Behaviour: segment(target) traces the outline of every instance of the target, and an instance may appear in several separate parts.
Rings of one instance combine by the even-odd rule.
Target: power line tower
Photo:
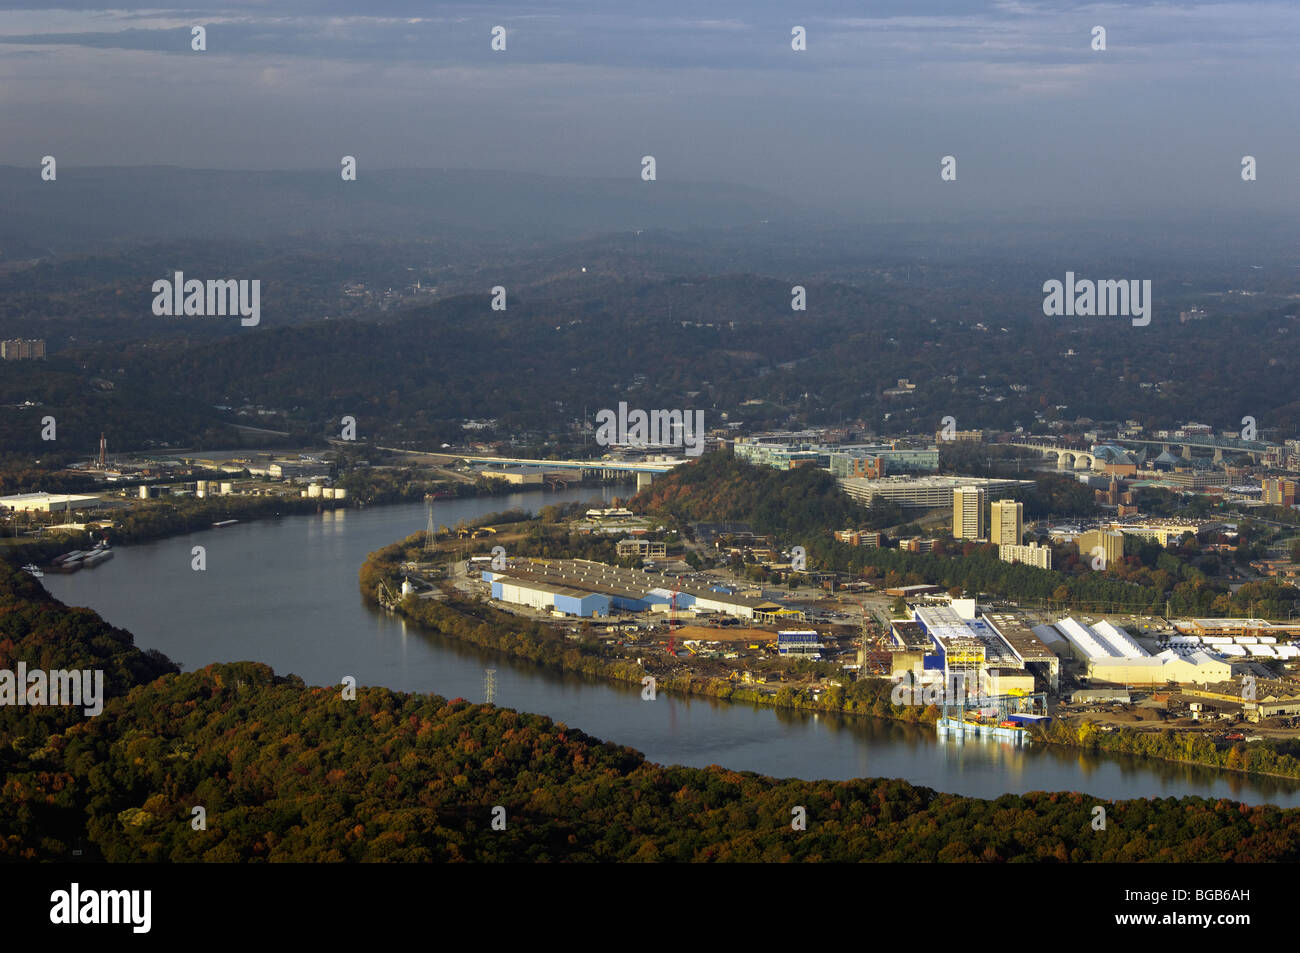
[[[434,551],[434,540],[435,534],[434,525],[433,508],[431,503],[427,507],[427,518],[426,537],[424,549],[425,553],[431,555]]]
[[[676,656],[675,648],[676,650],[675,635],[678,622],[677,613],[677,603],[680,586],[681,577],[676,577],[670,605],[669,638],[668,647],[668,652],[674,659]]]
[[[496,684],[496,669],[487,669],[485,672],[485,691],[486,701],[489,705],[494,703]]]

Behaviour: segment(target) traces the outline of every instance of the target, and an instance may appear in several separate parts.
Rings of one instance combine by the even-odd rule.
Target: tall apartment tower
[[[980,539],[985,537],[985,490],[980,487],[956,487],[953,491],[953,537],[960,539]]]
[[[1107,568],[1115,566],[1122,561],[1124,552],[1124,536],[1122,532],[1097,529],[1079,535],[1077,540],[1081,559],[1095,568]],[[1100,557],[1100,563],[1095,561]]]
[[[1023,503],[1012,500],[998,500],[991,503],[990,540],[994,544],[1020,545],[1023,537]]]
[[[1290,506],[1295,504],[1297,497],[1297,485],[1296,481],[1280,478],[1263,478],[1262,483],[1262,498],[1264,503],[1277,505]]]

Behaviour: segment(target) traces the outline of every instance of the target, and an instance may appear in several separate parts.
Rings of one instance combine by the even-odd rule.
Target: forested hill
[[[602,742],[544,717],[455,700],[362,687],[347,701],[338,687],[314,688],[255,663],[239,662],[145,680],[165,663],[142,652],[92,613],[63,607],[8,567],[0,575],[7,662],[115,665],[115,688],[101,716],[71,718],[47,736],[32,727],[45,713],[32,708],[10,709],[0,727],[0,858],[58,861],[81,848],[84,859],[113,861],[602,860],[892,861],[945,860],[1287,861],[1300,858],[1300,812],[1193,798],[1108,803],[1106,831],[1092,830],[1092,796],[1041,793],[986,801],[941,794],[896,780],[796,781],[725,770],[658,766],[629,748]],[[792,830],[791,819],[799,806],[806,810],[807,830]],[[193,829],[194,807],[206,811],[206,830]],[[504,808],[505,829],[492,829],[495,807]]]
[[[830,472],[812,467],[783,471],[742,461],[727,453],[710,453],[685,466],[681,466],[658,478],[634,498],[634,507],[668,515],[687,522],[748,522],[755,532],[782,536],[810,533],[823,534],[829,529],[863,526],[885,511],[873,511],[854,502],[840,489]],[[892,507],[887,519],[900,522],[901,512]]]

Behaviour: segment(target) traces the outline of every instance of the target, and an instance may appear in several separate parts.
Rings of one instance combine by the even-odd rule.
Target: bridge
[[[1193,458],[1193,449],[1213,450],[1213,462],[1223,463],[1225,453],[1249,455],[1256,464],[1273,445],[1259,441],[1249,441],[1231,438],[1195,437],[1196,438],[1142,439],[1114,438],[1105,440],[1104,444],[1160,446],[1163,452],[1169,452],[1173,446],[1182,447],[1181,456],[1188,461]],[[1099,470],[1103,468],[1097,455],[1087,451],[1057,446],[1045,440],[1031,440],[1010,443],[1014,446],[1041,451],[1044,457],[1055,456],[1057,468],[1063,470]]]
[[[423,451],[384,447],[378,449],[396,453],[439,458],[446,462],[462,461],[516,468],[531,468],[551,470],[577,470],[580,477],[586,473],[597,473],[605,477],[625,473],[637,474],[638,489],[650,483],[655,475],[666,473],[690,460],[680,458],[661,461],[637,461],[600,459],[592,460],[560,460],[452,454],[439,451]]]
[[[1102,469],[1101,462],[1095,454],[1087,451],[1057,446],[1046,442],[1024,441],[1026,442],[1014,442],[1008,445],[1041,451],[1044,457],[1055,456],[1057,469],[1064,470],[1068,469],[1093,471]]]
[[[1185,459],[1192,459],[1192,449],[1214,450],[1213,459],[1215,463],[1222,462],[1225,451],[1237,454],[1247,454],[1256,464],[1273,445],[1262,441],[1249,441],[1233,438],[1199,436],[1192,438],[1176,438],[1148,440],[1140,439],[1117,438],[1107,441],[1114,444],[1160,446],[1163,452],[1169,452],[1173,446],[1182,446],[1181,456]]]

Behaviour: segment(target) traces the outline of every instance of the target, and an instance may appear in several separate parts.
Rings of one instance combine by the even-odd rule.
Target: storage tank
[[[307,494],[308,498],[320,498],[322,495],[322,488],[320,484],[313,483],[308,485]]]
[[[221,495],[230,495],[233,491],[233,483],[229,482],[222,482],[219,487]]]
[[[334,499],[342,499],[346,498],[346,490],[343,488],[334,488]]]

